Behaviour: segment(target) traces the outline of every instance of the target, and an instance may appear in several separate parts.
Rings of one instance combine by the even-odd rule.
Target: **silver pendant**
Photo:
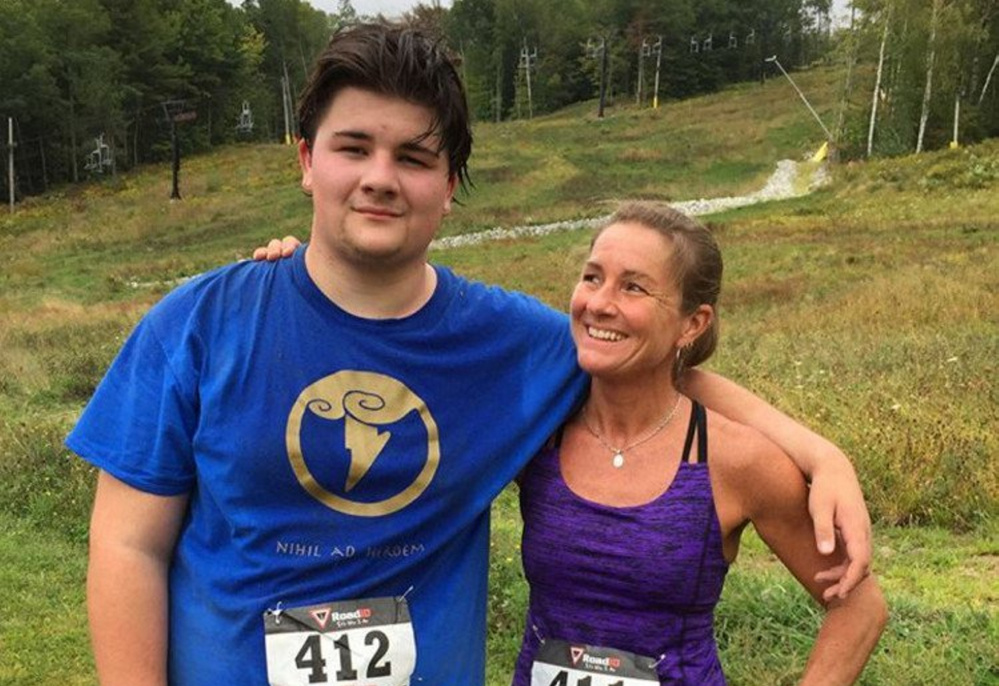
[[[614,455],[612,459],[612,463],[613,467],[617,468],[621,468],[624,463],[624,457],[622,451],[615,451]]]

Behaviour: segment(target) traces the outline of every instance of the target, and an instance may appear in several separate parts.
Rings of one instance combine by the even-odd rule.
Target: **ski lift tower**
[[[641,108],[643,98],[644,72],[644,58],[652,55],[652,47],[647,38],[643,36],[641,40],[638,57],[638,72],[636,96],[636,104]]]
[[[168,100],[161,103],[170,128],[170,133],[172,152],[172,187],[170,200],[181,200],[179,188],[180,153],[176,130],[177,124],[196,120],[197,114],[195,110],[190,109],[186,100]]]
[[[601,59],[598,118],[603,118],[606,100],[608,61],[606,36],[600,36],[597,42],[588,39],[586,46],[586,55],[590,58],[597,58]]]
[[[14,158],[15,141],[14,140],[14,122],[13,117],[8,117],[8,172],[9,194],[9,203],[10,213],[14,214],[15,198],[15,181]]]
[[[525,37],[523,42],[523,46],[520,52],[519,68],[524,70],[526,79],[529,119],[533,119],[533,102],[531,73],[536,67],[538,53],[536,47],[529,48]]]
[[[658,35],[656,41],[651,47],[651,51],[656,57],[656,67],[654,85],[653,108],[658,110],[659,104],[660,70],[661,66],[661,60],[663,44],[663,40],[661,35]]]

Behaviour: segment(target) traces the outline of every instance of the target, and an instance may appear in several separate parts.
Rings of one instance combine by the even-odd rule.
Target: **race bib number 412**
[[[415,641],[408,606],[404,598],[372,598],[328,603],[266,612],[264,618],[268,681],[273,686],[305,686],[311,684],[329,684],[337,686],[408,686],[416,661]]]
[[[659,686],[660,682],[655,669],[655,659],[616,649],[572,643],[548,639],[541,645],[532,666],[531,686]]]

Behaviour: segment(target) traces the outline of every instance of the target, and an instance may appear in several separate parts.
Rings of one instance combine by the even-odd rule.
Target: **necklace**
[[[676,402],[663,418],[649,433],[632,443],[620,448],[616,448],[608,443],[596,429],[590,424],[585,404],[582,411],[583,422],[586,428],[602,445],[613,453],[612,464],[615,468],[621,468],[625,463],[624,452],[631,450],[650,440],[665,428],[678,410],[682,396],[678,392]]]

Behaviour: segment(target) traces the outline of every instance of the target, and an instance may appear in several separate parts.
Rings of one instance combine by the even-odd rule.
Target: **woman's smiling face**
[[[653,374],[668,374],[678,345],[684,345],[690,322],[681,312],[681,294],[670,271],[673,244],[660,233],[639,223],[624,222],[610,225],[600,233],[593,246],[571,300],[572,333],[577,347],[577,358],[582,369],[598,379],[641,377]]]

